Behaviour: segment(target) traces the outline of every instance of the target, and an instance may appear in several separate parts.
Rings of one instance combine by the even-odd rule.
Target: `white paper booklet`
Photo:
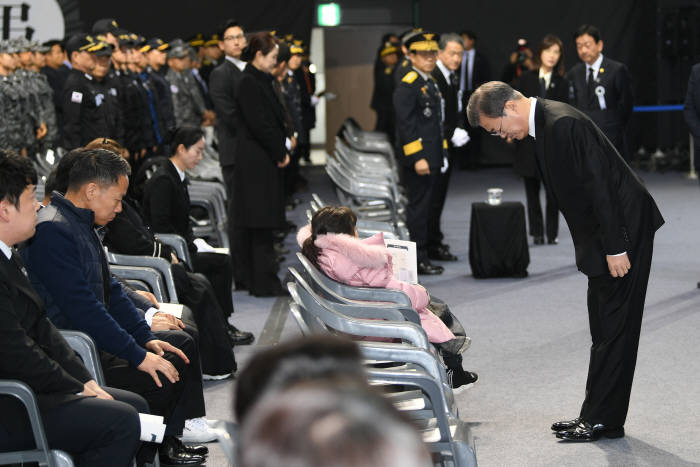
[[[159,303],[160,307],[157,311],[169,314],[181,320],[183,309],[183,304],[163,303]]]
[[[395,279],[407,282],[414,284],[418,283],[416,242],[393,239],[386,239],[385,237],[384,242],[392,257],[393,271],[393,275]]]

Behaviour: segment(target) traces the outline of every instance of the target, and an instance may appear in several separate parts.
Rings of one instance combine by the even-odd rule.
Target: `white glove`
[[[466,130],[456,127],[451,138],[451,141],[454,147],[459,147],[463,146],[468,143],[470,139],[469,135]]]
[[[447,158],[445,157],[443,157],[443,164],[440,170],[442,174],[446,173],[449,167],[449,163]]]
[[[311,104],[312,106],[316,106],[319,102],[320,100],[318,96],[312,95],[310,98]]]
[[[287,151],[291,151],[291,147],[292,145],[291,140],[290,138],[286,138],[285,141],[285,146],[287,150]]]

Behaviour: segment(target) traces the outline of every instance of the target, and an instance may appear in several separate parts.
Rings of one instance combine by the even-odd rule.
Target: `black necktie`
[[[450,75],[450,84],[455,88],[458,86],[457,77],[455,72],[452,72]]]
[[[15,249],[12,249],[12,253],[11,258],[12,261],[22,273],[25,277],[29,277],[27,272],[23,261],[21,257]]]
[[[543,76],[539,79],[540,85],[540,97],[546,97],[546,88],[547,90],[546,82]]]

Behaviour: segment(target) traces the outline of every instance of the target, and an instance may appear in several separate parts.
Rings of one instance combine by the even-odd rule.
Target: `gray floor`
[[[700,291],[695,288],[700,276],[696,237],[700,229],[697,182],[687,180],[677,173],[643,175],[667,222],[657,234],[634,387],[626,427],[627,437],[590,444],[566,444],[557,442],[548,429],[552,421],[576,416],[583,396],[590,340],[585,302],[586,278],[574,268],[572,240],[562,218],[559,246],[531,246],[530,276],[524,279],[500,279],[480,280],[472,278],[467,258],[469,203],[484,200],[488,187],[499,186],[505,190],[503,199],[525,201],[522,183],[507,169],[489,169],[476,172],[455,172],[443,218],[443,229],[459,262],[445,263],[446,271],[442,276],[425,278],[424,283],[432,294],[446,300],[474,340],[465,357],[465,367],[479,373],[479,383],[458,398],[462,418],[471,424],[476,439],[477,455],[480,466],[700,466],[700,427],[697,420],[700,413],[700,362],[697,343],[700,330]],[[298,333],[293,322],[287,318],[283,301],[256,299],[236,291],[234,298],[236,308],[235,321],[240,328],[254,331],[258,339],[255,345],[235,349],[238,362],[242,366],[255,350]],[[208,417],[231,420],[232,381],[205,384]],[[330,185],[319,171],[309,174],[313,189],[330,198]],[[209,465],[227,466],[219,448],[212,444]],[[289,216],[301,223],[305,204]]]

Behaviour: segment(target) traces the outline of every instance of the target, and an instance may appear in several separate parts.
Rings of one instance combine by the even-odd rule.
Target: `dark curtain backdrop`
[[[315,12],[314,0],[283,1],[279,0],[230,1],[214,0],[197,0],[190,2],[166,0],[121,0],[116,3],[107,3],[91,0],[78,0],[80,8],[80,18],[88,31],[97,19],[108,17],[115,18],[123,28],[150,37],[161,37],[168,40],[178,37],[185,38],[200,32],[207,34],[217,32],[222,22],[228,18],[236,18],[248,32],[259,30],[275,30],[284,34],[291,33],[303,39],[308,43]]]
[[[604,44],[603,54],[628,65],[634,79],[635,101],[653,104],[656,99],[656,39],[655,34],[656,0],[599,0],[571,1],[551,0],[498,2],[491,0],[474,0],[459,2],[444,0],[420,0],[419,21],[421,26],[440,31],[460,31],[464,29],[472,29],[478,36],[477,48],[488,56],[495,79],[499,78],[511,52],[516,49],[516,40],[521,37],[527,38],[534,53],[544,34],[551,33],[560,37],[566,46],[564,51],[566,68],[571,68],[578,60],[573,40],[573,33],[578,26],[585,23],[596,25],[601,31]]]

